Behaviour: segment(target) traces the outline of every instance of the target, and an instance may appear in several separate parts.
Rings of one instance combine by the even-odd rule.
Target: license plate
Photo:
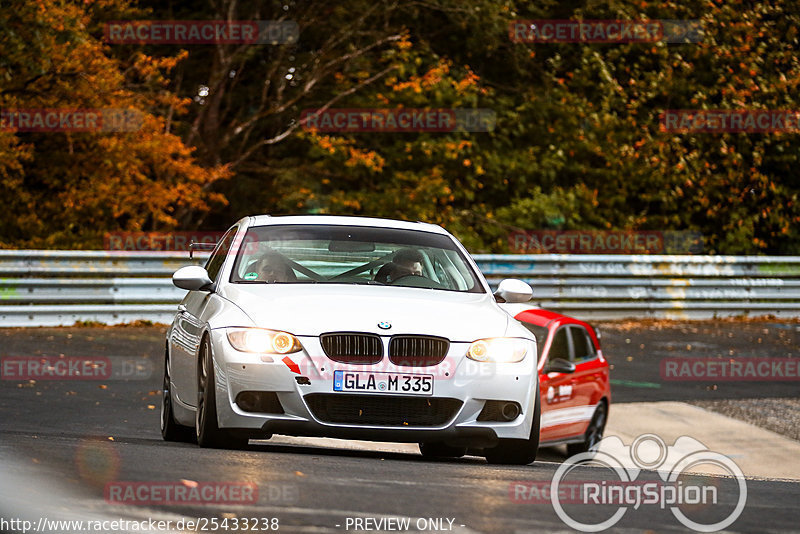
[[[333,387],[334,391],[346,391],[407,394],[416,395],[433,395],[433,375],[393,373],[374,373],[337,370],[334,374],[334,382]]]

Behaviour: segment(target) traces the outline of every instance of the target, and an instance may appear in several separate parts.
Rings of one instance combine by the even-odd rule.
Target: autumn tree
[[[0,190],[7,203],[0,216],[0,246],[47,247],[98,247],[105,232],[120,230],[168,230],[178,226],[177,214],[182,210],[205,211],[225,201],[221,195],[208,191],[210,185],[229,176],[225,165],[201,167],[192,157],[193,149],[167,130],[166,112],[182,113],[188,102],[167,90],[167,75],[183,57],[179,55],[156,58],[138,53],[127,64],[111,57],[101,38],[100,13],[121,18],[140,16],[125,1],[107,0],[80,4],[55,0],[4,2],[0,28],[0,108],[7,112],[31,109],[58,109],[127,110],[137,120],[123,131],[66,131],[22,132],[6,126],[0,133]]]

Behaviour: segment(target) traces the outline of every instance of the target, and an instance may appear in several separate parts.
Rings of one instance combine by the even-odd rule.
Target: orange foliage
[[[186,54],[157,59],[138,52],[128,65],[109,56],[111,50],[88,30],[100,23],[91,19],[91,1],[81,4],[47,0],[32,2],[19,1],[6,5],[5,39],[0,41],[0,108],[7,110],[23,109],[94,110],[129,110],[137,113],[140,127],[134,131],[50,131],[44,132],[0,131],[0,191],[13,205],[0,215],[0,223],[4,229],[0,238],[0,247],[19,246],[52,248],[99,246],[104,232],[119,230],[169,230],[183,225],[186,213],[208,211],[212,204],[226,202],[222,196],[209,191],[213,183],[231,176],[227,167],[202,168],[193,158],[191,149],[169,130],[165,119],[159,116],[172,109],[173,114],[183,112],[188,103],[167,90],[167,74]],[[122,14],[131,10],[126,0],[103,0],[103,9]]]

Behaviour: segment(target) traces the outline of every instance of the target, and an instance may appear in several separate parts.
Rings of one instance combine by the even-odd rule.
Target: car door
[[[544,356],[544,365],[540,374],[540,389],[542,413],[540,439],[542,443],[550,441],[559,441],[579,433],[582,427],[582,406],[576,395],[574,374],[548,371],[548,364],[554,359],[559,358],[569,361],[573,361],[572,337],[569,326],[559,326],[552,335],[552,340]]]
[[[584,420],[578,433],[583,434],[594,412],[594,408],[602,395],[607,368],[604,363],[600,361],[594,344],[586,328],[580,325],[570,325],[570,329],[573,361],[576,367],[572,382],[574,394],[578,405],[585,407],[583,415]]]
[[[197,398],[196,379],[198,352],[204,326],[200,318],[212,295],[209,291],[190,291],[183,300],[179,308],[171,338],[171,365],[172,369],[171,376],[176,397],[183,403],[195,407]],[[205,267],[211,280],[216,282],[233,243],[237,228],[233,226],[223,237],[206,263]]]

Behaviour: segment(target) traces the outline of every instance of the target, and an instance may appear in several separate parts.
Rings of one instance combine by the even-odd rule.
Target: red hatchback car
[[[609,413],[610,399],[609,365],[602,353],[598,334],[591,325],[580,320],[547,310],[517,305],[505,305],[511,314],[536,336],[539,358],[538,362],[541,402],[541,414],[540,447],[567,444],[568,455],[573,455],[586,451],[601,440]]]

